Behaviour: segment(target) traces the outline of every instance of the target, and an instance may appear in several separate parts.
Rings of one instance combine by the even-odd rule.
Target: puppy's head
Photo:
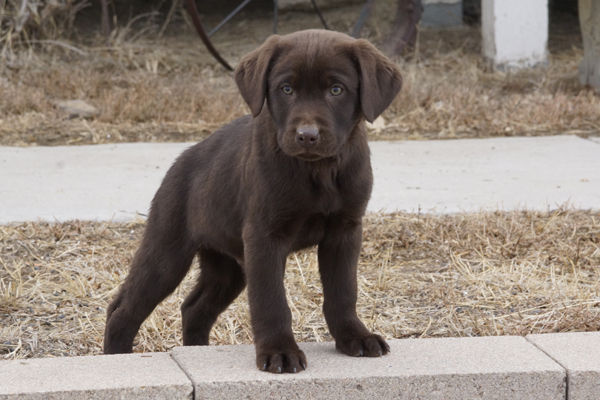
[[[235,78],[242,95],[255,117],[262,113],[268,112],[276,127],[278,144],[286,154],[308,161],[335,156],[350,136],[352,132],[363,118],[371,122],[387,108],[401,88],[402,80],[398,67],[388,59],[366,40],[356,40],[344,34],[321,30],[307,30],[284,36],[272,36],[260,47],[242,59],[235,72]],[[268,105],[264,110],[265,98]]]

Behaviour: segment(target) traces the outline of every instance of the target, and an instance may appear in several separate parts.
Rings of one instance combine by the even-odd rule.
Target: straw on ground
[[[396,213],[368,215],[365,219],[363,248],[359,268],[359,315],[369,328],[389,338],[412,338],[454,336],[518,335],[535,333],[600,330],[600,213],[562,209],[550,212],[524,211],[445,215]],[[127,273],[127,268],[144,228],[143,222],[124,224],[71,221],[63,223],[28,223],[12,226],[0,226],[0,357],[5,359],[52,356],[101,354],[106,307]],[[331,341],[321,310],[323,300],[315,251],[311,249],[289,256],[285,280],[288,300],[293,316],[293,329],[298,341]],[[179,308],[183,299],[193,286],[198,270],[196,263],[185,281],[145,322],[136,341],[135,352],[164,351],[181,344],[181,318]],[[244,293],[219,319],[211,335],[210,344],[252,343],[246,299]]]
[[[0,145],[61,145],[151,141],[194,141],[204,138],[220,126],[249,112],[229,72],[223,70],[201,47],[194,35],[180,35],[161,39],[126,42],[110,47],[79,45],[86,55],[53,47],[44,52],[22,54],[15,59],[13,67],[0,71]],[[600,135],[600,97],[591,89],[582,87],[578,80],[578,67],[583,55],[580,36],[552,34],[550,44],[551,50],[548,66],[535,69],[505,73],[490,71],[481,60],[479,27],[453,31],[423,31],[420,36],[419,52],[407,61],[398,60],[404,77],[404,87],[397,99],[383,115],[384,121],[370,136],[371,140],[394,139],[436,139],[561,134]],[[58,100],[82,99],[102,111],[97,118],[90,120],[70,119],[54,106]],[[259,44],[252,34],[218,45],[232,63]],[[255,21],[251,29],[268,26],[264,21]]]

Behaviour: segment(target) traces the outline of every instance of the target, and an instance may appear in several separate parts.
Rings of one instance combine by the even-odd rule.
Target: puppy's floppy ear
[[[402,78],[398,67],[386,57],[370,43],[363,39],[355,40],[354,47],[354,53],[359,65],[360,71],[360,98],[362,111],[367,121],[372,122],[389,106],[402,87]]]
[[[270,63],[277,51],[277,45],[279,41],[279,36],[272,35],[257,49],[242,58],[235,71],[235,79],[242,96],[249,106],[254,117],[259,115],[263,106],[265,99],[267,87],[267,79]]]

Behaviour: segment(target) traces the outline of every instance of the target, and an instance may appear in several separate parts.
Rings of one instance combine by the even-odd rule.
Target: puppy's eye
[[[337,96],[341,94],[342,92],[342,88],[338,87],[339,86],[335,86],[331,88],[330,93],[335,96]]]
[[[291,95],[293,91],[291,87],[292,86],[286,85],[282,87],[282,89],[283,93],[287,95]]]

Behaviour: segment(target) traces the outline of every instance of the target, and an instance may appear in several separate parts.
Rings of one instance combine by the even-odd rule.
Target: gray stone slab
[[[303,11],[308,12],[315,13],[314,7],[311,0],[279,0],[277,4],[280,11]],[[333,8],[337,8],[354,4],[364,3],[364,0],[316,0],[316,3],[320,10],[328,10]]]
[[[371,142],[375,183],[374,191],[369,207],[372,212],[381,209],[389,211],[396,209],[414,211],[418,209],[440,213],[450,213],[464,211],[530,209],[542,210],[551,209],[566,203],[580,209],[600,209],[600,147],[590,141],[574,136],[554,136],[436,141]]]
[[[421,18],[421,24],[425,27],[431,27],[442,28],[463,26],[463,6],[462,1],[435,1],[427,1],[423,3],[423,12]]]
[[[48,221],[73,219],[129,221],[138,213],[147,214],[151,200],[167,170],[176,158],[191,143],[163,143],[159,144],[137,143],[134,144],[17,148],[13,147],[0,147],[0,222],[44,220]]]
[[[196,399],[228,399],[237,398],[252,399],[275,398],[300,399],[443,399],[565,399],[566,371],[522,337],[483,337],[479,338],[455,338],[389,341],[392,353],[381,358],[353,358],[335,352],[333,343],[300,343],[307,356],[309,364],[307,370],[296,374],[272,374],[256,370],[254,362],[254,348],[250,346],[219,346],[174,348],[172,355],[194,383]]]
[[[574,208],[600,208],[600,146],[591,141],[572,136],[431,141],[370,142],[375,182],[372,198],[368,207],[369,211],[421,210],[442,213],[469,211],[526,208],[544,210],[569,202]],[[133,144],[58,147],[34,147],[28,148],[0,147],[0,223],[37,220],[58,221],[73,219],[129,221],[136,213],[147,214],[151,200],[167,170],[175,159],[190,143],[161,144],[139,143]]]
[[[170,399],[193,399],[193,388],[189,379],[167,353],[138,354],[35,359],[26,359],[0,362],[0,400],[27,399],[77,400],[82,399]]]
[[[534,335],[530,335],[526,338],[555,360],[567,370],[568,382],[568,400],[596,400],[600,398],[600,332],[585,332],[583,333],[569,333]]]

